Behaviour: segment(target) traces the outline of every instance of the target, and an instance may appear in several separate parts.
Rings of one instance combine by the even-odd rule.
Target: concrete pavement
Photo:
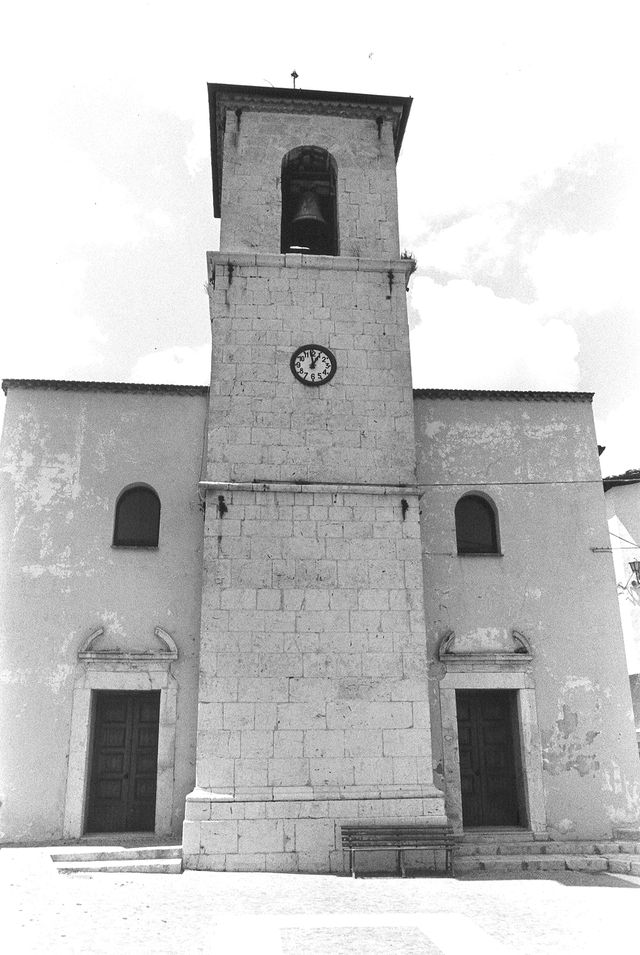
[[[506,876],[465,876],[457,878],[377,878],[353,880],[346,877],[277,874],[186,872],[181,875],[107,874],[59,875],[50,860],[50,849],[0,849],[3,917],[3,951],[10,953],[187,953],[194,955],[225,952],[267,955],[450,955],[513,955],[614,953],[640,950],[640,876],[570,873]]]

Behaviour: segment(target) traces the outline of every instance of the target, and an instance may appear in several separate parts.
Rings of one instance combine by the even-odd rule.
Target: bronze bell
[[[329,236],[327,223],[322,214],[316,193],[308,189],[301,196],[296,212],[291,221],[291,241],[290,246],[314,254],[326,254]]]

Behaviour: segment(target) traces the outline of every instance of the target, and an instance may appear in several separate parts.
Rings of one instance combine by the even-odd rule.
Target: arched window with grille
[[[334,159],[324,148],[313,146],[300,146],[290,151],[283,159],[281,174],[282,204],[281,235],[281,253],[295,252],[312,255],[338,255],[338,234],[336,193],[337,167]]]
[[[123,490],[116,501],[113,541],[113,546],[134,547],[157,547],[159,538],[160,510],[160,500],[156,492],[150,487],[146,485],[134,485]]]
[[[499,554],[499,546],[497,512],[492,502],[486,497],[476,494],[467,494],[459,499],[455,507],[455,519],[457,550],[458,554]]]

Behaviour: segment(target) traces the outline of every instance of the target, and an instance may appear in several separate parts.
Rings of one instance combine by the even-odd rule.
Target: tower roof
[[[230,109],[235,111],[247,109],[266,112],[282,112],[347,116],[357,118],[383,119],[392,123],[393,136],[396,160],[399,154],[412,101],[411,97],[380,96],[371,94],[220,84],[208,84],[213,188],[214,215],[220,218],[223,157],[224,127],[226,111]]]

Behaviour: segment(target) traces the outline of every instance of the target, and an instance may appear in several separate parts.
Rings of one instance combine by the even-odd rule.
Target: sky
[[[356,2],[228,4],[126,0],[18,4],[4,17],[2,71],[3,306],[0,315],[0,376],[207,384],[210,348],[205,252],[218,248],[219,223],[213,219],[206,82],[289,87],[295,68],[299,87],[414,97],[398,167],[401,243],[419,262],[409,297],[414,387],[595,391],[594,411],[604,474],[640,467],[640,432],[635,415],[640,399],[640,295],[637,281],[640,166],[637,95],[640,88],[634,3],[562,0],[527,2]]]

